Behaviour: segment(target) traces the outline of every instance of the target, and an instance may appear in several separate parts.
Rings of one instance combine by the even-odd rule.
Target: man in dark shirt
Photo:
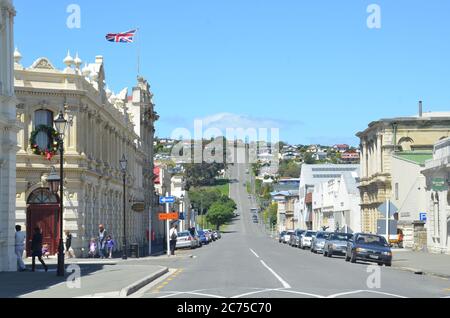
[[[37,257],[40,262],[44,267],[46,272],[48,271],[48,268],[42,258],[42,245],[43,237],[41,233],[41,229],[37,226],[34,230],[34,234],[32,238],[31,246],[32,254],[32,272],[36,271],[35,270],[35,258]]]

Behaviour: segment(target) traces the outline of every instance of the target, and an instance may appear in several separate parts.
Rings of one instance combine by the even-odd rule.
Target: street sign
[[[173,203],[175,203],[175,197],[171,196],[169,197],[160,197],[160,204]]]
[[[179,218],[179,214],[177,213],[160,213],[159,215],[159,219],[160,221],[173,220],[178,220]]]
[[[420,219],[420,221],[426,222],[427,220],[427,213],[420,213],[419,217]]]
[[[393,215],[398,212],[398,209],[391,201],[389,205],[389,210],[390,214],[389,217],[395,216]],[[378,207],[378,210],[385,218],[386,214],[386,209],[387,205],[385,202]]]
[[[432,180],[432,189],[435,191],[444,191],[448,190],[448,186],[446,181],[445,178],[435,178],[433,179]]]
[[[185,217],[183,212],[182,211],[179,215],[179,219],[181,220],[185,220]]]

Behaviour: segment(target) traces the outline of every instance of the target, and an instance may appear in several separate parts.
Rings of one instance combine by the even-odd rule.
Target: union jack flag
[[[110,33],[106,35],[106,40],[111,42],[128,43],[133,43],[133,37],[135,36],[136,30],[132,30],[127,32],[121,33]]]

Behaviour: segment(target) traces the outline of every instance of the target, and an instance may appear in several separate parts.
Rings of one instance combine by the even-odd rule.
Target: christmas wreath
[[[50,160],[57,154],[58,150],[58,140],[57,142],[58,135],[57,131],[53,127],[45,125],[40,125],[31,133],[30,142],[31,147],[33,154],[43,156],[47,159]],[[48,137],[48,146],[44,149],[40,148],[37,143],[36,138],[40,132],[46,133]]]

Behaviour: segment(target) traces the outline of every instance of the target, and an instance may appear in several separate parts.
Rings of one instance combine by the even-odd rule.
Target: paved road
[[[332,298],[347,297],[450,297],[450,281],[428,276],[420,276],[390,268],[376,266],[372,267],[380,270],[380,289],[366,282],[373,282],[373,272],[368,272],[368,264],[353,264],[345,262],[342,258],[327,258],[281,244],[264,234],[261,225],[252,223],[250,211],[251,204],[244,184],[248,177],[245,172],[247,167],[243,165],[237,165],[232,168],[231,175],[239,181],[231,185],[231,195],[238,203],[240,217],[228,229],[221,240],[192,252],[195,258],[184,258],[171,273],[142,292],[142,297],[171,298],[269,298],[286,297],[303,298],[328,297]]]

